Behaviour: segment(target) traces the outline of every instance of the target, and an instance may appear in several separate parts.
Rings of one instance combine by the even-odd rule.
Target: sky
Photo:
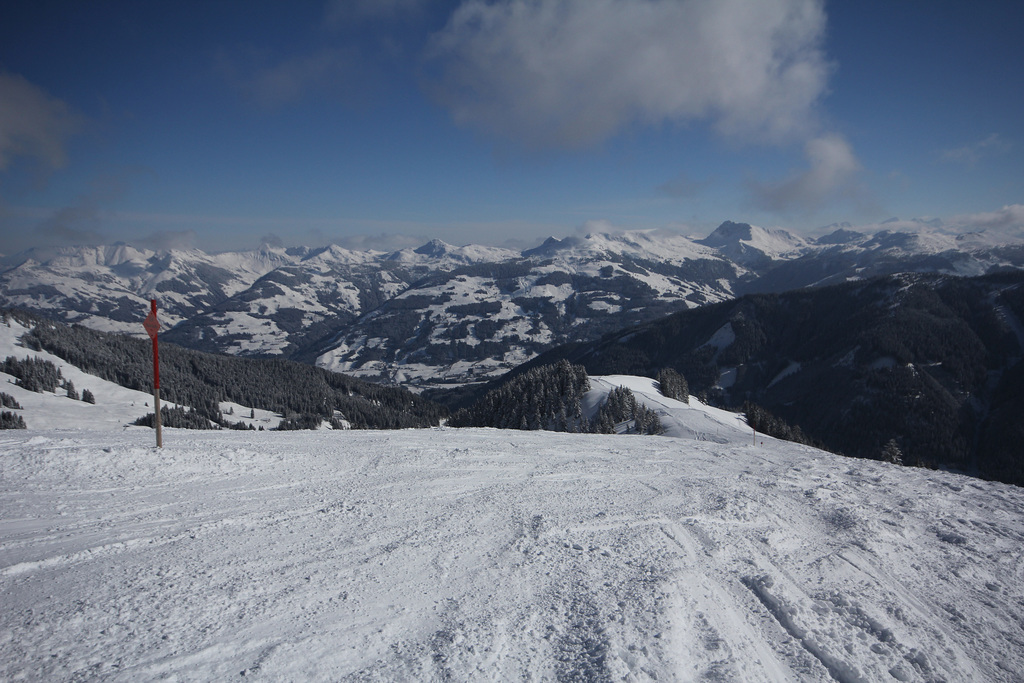
[[[34,246],[128,243],[152,248],[197,247],[210,251],[249,249],[268,244],[387,249],[417,245],[429,239],[520,247],[582,231],[665,230],[703,236],[728,219],[815,236],[837,222],[874,230],[891,218],[929,220],[947,230],[985,230],[1024,235],[1024,2],[921,0],[418,0],[54,2],[0,4],[0,253],[9,255]]]

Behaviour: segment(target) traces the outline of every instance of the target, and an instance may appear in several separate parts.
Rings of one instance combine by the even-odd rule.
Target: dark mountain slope
[[[738,410],[747,400],[762,406],[836,451],[857,457],[878,458],[888,440],[895,438],[908,463],[956,468],[1024,485],[1024,441],[1019,417],[1024,406],[1022,352],[1024,345],[1024,273],[1007,273],[974,278],[916,274],[889,276],[863,282],[770,295],[754,295],[677,314],[602,338],[599,342],[562,347],[542,355],[531,364],[546,364],[561,358],[584,365],[591,375],[620,373],[653,376],[663,367],[675,368],[687,378],[693,393],[705,392],[715,401]]]

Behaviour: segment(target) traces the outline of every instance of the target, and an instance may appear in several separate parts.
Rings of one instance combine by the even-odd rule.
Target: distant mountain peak
[[[549,255],[567,246],[568,238],[563,241],[551,235],[539,246],[522,251],[522,257],[527,258],[534,256],[540,256]]]
[[[296,254],[301,256],[301,262],[308,263],[318,262],[324,264],[343,264],[362,263],[373,259],[373,253],[362,251],[355,251],[335,244],[331,244],[319,249],[307,251],[304,255]]]
[[[450,253],[452,246],[439,239],[433,239],[412,251],[417,254],[436,257],[442,257]]]
[[[731,221],[725,221],[704,239],[697,241],[707,246],[718,248],[736,244],[741,241],[748,241],[753,239],[753,226],[747,223],[739,223]]]
[[[807,241],[785,230],[776,228],[764,228],[745,223],[726,221],[704,239],[696,240],[697,243],[715,249],[722,255],[746,267],[758,267],[766,264],[773,260],[791,258],[807,245]]]
[[[862,233],[844,227],[839,228],[828,234],[818,238],[815,242],[821,245],[834,245],[847,244],[861,240],[867,236]],[[847,222],[846,226],[850,226]]]

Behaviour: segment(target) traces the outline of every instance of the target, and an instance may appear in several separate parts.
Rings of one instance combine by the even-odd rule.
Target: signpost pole
[[[153,368],[154,378],[153,385],[156,444],[158,448],[162,448],[162,424],[160,398],[159,364],[158,347],[158,332],[160,325],[156,317],[157,303],[154,298],[151,302],[151,310],[144,323],[146,329],[153,342]]]

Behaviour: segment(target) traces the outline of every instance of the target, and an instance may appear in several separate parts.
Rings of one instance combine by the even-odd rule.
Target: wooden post
[[[160,399],[160,391],[158,381],[158,362],[155,361],[154,366],[155,377],[154,396],[155,416],[156,444],[158,448],[162,448],[162,417]],[[154,339],[154,355],[157,351],[157,343]]]
[[[158,343],[158,332],[160,328],[160,324],[156,317],[157,303],[154,298],[151,302],[151,311],[144,322],[144,326],[153,342],[153,370],[154,374],[153,387],[155,415],[156,442],[157,448],[162,448],[162,424],[160,398]]]

